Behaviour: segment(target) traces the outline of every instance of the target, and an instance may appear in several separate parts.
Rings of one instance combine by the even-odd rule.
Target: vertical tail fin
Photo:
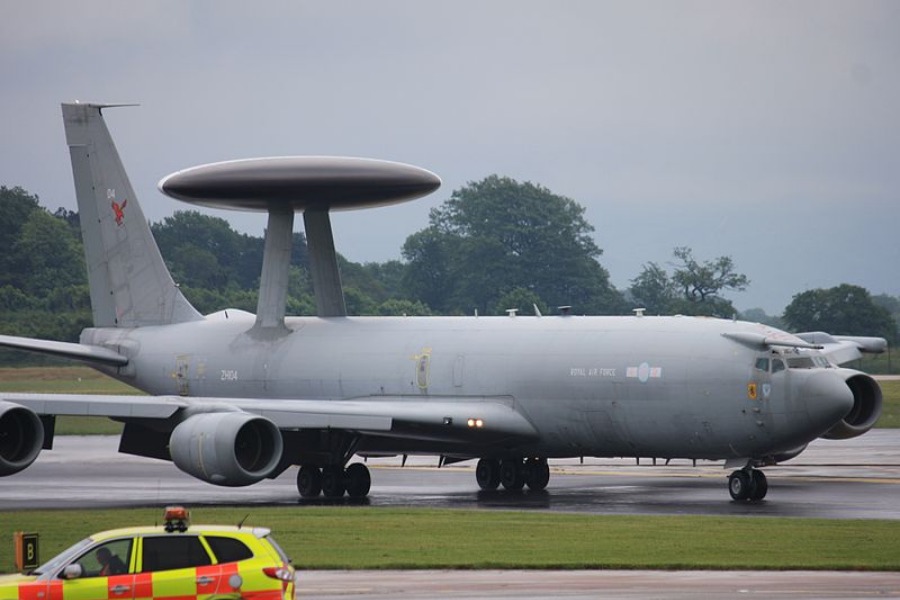
[[[94,325],[98,327],[133,327],[165,324],[197,320],[203,318],[179,291],[165,265],[101,114],[101,109],[110,105],[76,103],[62,105],[66,137],[70,152],[87,266]]]

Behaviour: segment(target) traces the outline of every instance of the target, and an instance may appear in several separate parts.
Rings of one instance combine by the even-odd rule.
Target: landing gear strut
[[[519,491],[526,485],[532,490],[537,491],[545,489],[549,481],[550,473],[546,459],[538,458],[530,458],[526,460],[519,458],[508,458],[501,461],[496,459],[483,458],[478,461],[476,468],[476,481],[481,489],[487,491],[495,490],[501,484],[506,490]]]
[[[731,473],[728,484],[731,497],[737,501],[757,501],[762,499],[766,496],[768,489],[767,479],[764,473],[758,469],[750,468],[745,468]]]
[[[368,467],[361,463],[353,463],[345,469],[338,466],[330,466],[321,468],[311,465],[302,465],[297,476],[297,486],[299,494],[304,498],[312,498],[317,497],[321,494],[327,498],[341,498],[345,493],[352,498],[363,498],[368,495],[371,485],[371,478]]]

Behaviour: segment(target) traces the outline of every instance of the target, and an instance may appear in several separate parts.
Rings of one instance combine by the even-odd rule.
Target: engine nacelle
[[[173,461],[178,468],[195,477],[213,484],[233,487],[253,484],[269,476],[279,464],[283,450],[283,439],[280,431],[270,420],[243,412],[212,412],[191,416],[174,428],[169,441],[169,450]]]
[[[858,371],[847,369],[840,369],[840,372],[853,394],[854,404],[850,412],[836,425],[821,437],[828,439],[849,439],[864,434],[874,426],[881,414],[883,398],[881,389],[877,382],[870,376]]]
[[[807,443],[796,448],[773,455],[767,458],[764,464],[769,465],[776,465],[792,459],[800,455],[807,447]]]
[[[30,466],[38,456],[43,446],[44,440],[44,430],[42,422],[34,412],[27,408],[20,405],[0,400],[0,476],[8,476],[19,472]]]

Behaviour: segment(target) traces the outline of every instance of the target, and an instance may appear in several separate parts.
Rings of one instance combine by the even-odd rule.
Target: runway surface
[[[552,477],[548,489],[540,493],[480,493],[474,479],[474,461],[437,469],[434,458],[413,458],[401,469],[399,458],[369,460],[374,485],[365,505],[471,509],[547,510],[596,514],[681,515],[713,515],[877,519],[900,520],[900,431],[882,430],[842,442],[819,440],[795,460],[767,470],[770,486],[768,498],[758,503],[732,502],[726,488],[727,473],[720,463],[701,463],[694,467],[690,461],[674,461],[666,467],[646,459],[636,466],[634,459],[551,460]],[[407,599],[568,598],[838,598],[900,597],[900,573],[798,572],[588,571],[317,571],[300,573],[297,598],[349,598],[367,600],[402,597]],[[252,504],[299,506],[330,503],[299,500],[295,485],[296,468],[275,479],[244,488],[222,488],[206,484],[178,471],[171,463],[117,454],[117,437],[62,437],[26,471],[0,480],[0,510],[118,506],[160,506],[173,503],[237,505]],[[330,504],[352,504],[348,499]]]
[[[674,461],[668,466],[655,466],[646,458],[638,467],[633,459],[551,460],[552,477],[548,489],[539,493],[480,492],[474,480],[474,461],[437,469],[434,458],[411,458],[403,469],[398,458],[369,460],[373,482],[370,495],[364,503],[373,506],[412,506],[437,508],[546,510],[600,514],[728,515],[873,519],[900,519],[900,431],[877,430],[850,441],[818,441],[793,461],[766,470],[770,483],[768,498],[758,503],[732,502],[726,488],[727,473],[720,463],[700,463],[695,468],[690,461]],[[276,479],[241,488],[224,488],[201,482],[179,471],[169,462],[118,454],[116,437],[98,436],[75,437],[59,436],[52,451],[44,451],[32,467],[0,481],[0,509],[49,508],[75,508],[87,506],[157,506],[174,503],[203,504],[268,504],[273,505],[352,504],[351,500],[299,500],[295,485],[296,469],[290,469]]]
[[[298,581],[298,598],[352,598],[356,600],[371,600],[402,597],[407,600],[432,600],[446,598],[460,598],[485,600],[498,598],[583,600],[601,598],[633,599],[662,598],[680,600],[695,600],[699,598],[763,598],[767,600],[809,598],[823,599],[884,598],[900,598],[900,573],[821,572],[659,571],[346,571],[302,572]]]

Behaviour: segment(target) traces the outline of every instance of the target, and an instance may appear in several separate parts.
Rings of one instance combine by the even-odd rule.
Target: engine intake
[[[43,447],[44,435],[44,428],[38,416],[31,410],[20,405],[0,400],[0,476],[8,476],[19,472],[30,466],[35,460]]]
[[[854,405],[850,412],[836,425],[822,436],[823,438],[837,440],[854,438],[865,433],[874,426],[881,414],[883,398],[881,388],[873,378],[861,372],[848,369],[840,369],[841,374],[854,396]]]
[[[178,468],[195,477],[213,484],[232,487],[251,485],[269,476],[279,464],[283,450],[283,441],[280,430],[268,419],[242,412],[214,412],[191,416],[174,428],[169,441],[169,450],[173,461]]]

